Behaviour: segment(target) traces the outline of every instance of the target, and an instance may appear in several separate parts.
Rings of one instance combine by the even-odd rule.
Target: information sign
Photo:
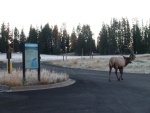
[[[31,69],[38,68],[38,62],[39,60],[38,57],[39,59],[38,54],[38,44],[35,44],[25,43],[25,68],[27,69]]]
[[[22,48],[23,52],[22,56],[23,64],[23,83],[24,85],[26,81],[25,76],[26,69],[37,69],[38,71],[38,81],[40,81],[40,59],[39,48],[39,44],[37,43],[22,43]]]

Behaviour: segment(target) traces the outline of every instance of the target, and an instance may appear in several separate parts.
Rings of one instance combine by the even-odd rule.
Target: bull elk
[[[122,56],[124,57],[111,57],[109,61],[109,82],[111,82],[111,81],[110,77],[112,68],[116,69],[115,70],[115,73],[117,77],[117,80],[120,81],[120,79],[123,80],[122,76],[123,74],[123,68],[129,64],[130,62],[131,64],[131,58],[129,57]],[[120,77],[118,77],[117,72],[119,68],[120,73]]]

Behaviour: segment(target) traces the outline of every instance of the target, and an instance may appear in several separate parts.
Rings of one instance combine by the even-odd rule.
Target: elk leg
[[[109,82],[111,82],[110,76],[111,74],[112,67],[109,65]]]
[[[122,77],[123,73],[123,69],[124,68],[120,69],[120,75],[121,73],[120,77],[122,81],[123,79]]]
[[[118,69],[115,69],[115,73],[117,77],[117,80],[120,81],[120,77],[119,79],[117,73]]]

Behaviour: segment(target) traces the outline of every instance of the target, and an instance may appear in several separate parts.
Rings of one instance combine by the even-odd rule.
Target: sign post
[[[8,60],[7,65],[8,73],[10,74],[12,70],[9,68],[11,68],[10,65],[11,53],[9,49],[7,52],[7,58]]]
[[[28,69],[38,69],[38,81],[40,81],[40,59],[39,48],[39,44],[37,43],[24,43],[23,46],[23,84],[26,82],[25,77],[25,70]]]

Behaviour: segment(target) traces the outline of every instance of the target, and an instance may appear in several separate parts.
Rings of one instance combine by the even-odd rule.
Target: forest
[[[40,28],[34,28],[31,24],[29,31],[28,36],[24,33],[24,29],[18,30],[16,26],[13,30],[10,30],[9,23],[7,25],[4,23],[1,24],[0,37],[0,53],[4,53],[8,51],[8,49],[12,51],[13,52],[22,52],[22,43],[39,43],[40,47],[40,53],[42,54],[46,54],[57,55],[65,53],[73,53],[76,55],[90,55],[94,53],[103,55],[124,54],[130,54],[132,50],[135,54],[139,54],[150,53],[150,23],[144,26],[142,21],[141,27],[139,22],[136,18],[132,24],[129,24],[129,22],[127,18],[122,18],[119,20],[115,18],[111,18],[110,24],[107,24],[103,23],[100,30],[96,41],[93,37],[93,33],[90,27],[91,26],[87,24],[82,26],[79,24],[75,29],[74,27],[71,34],[68,33],[66,28],[66,24],[64,23],[60,29],[59,29],[57,25],[51,26],[48,23],[43,26],[40,26]]]

